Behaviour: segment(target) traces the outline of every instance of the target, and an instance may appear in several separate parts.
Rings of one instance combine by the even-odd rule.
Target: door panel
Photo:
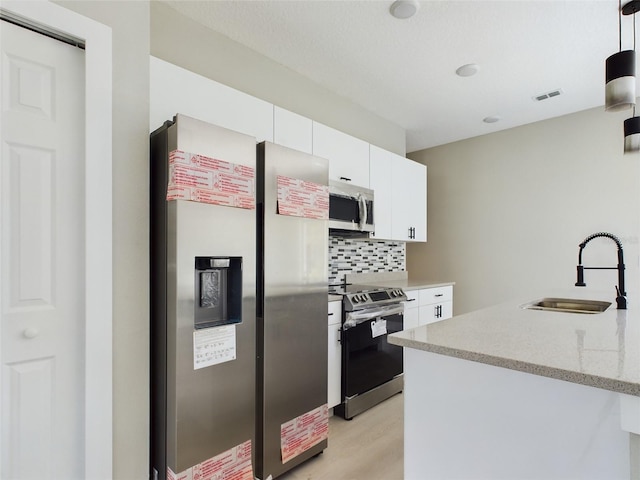
[[[0,228],[1,312],[2,406],[2,459],[0,477],[15,479],[80,479],[84,473],[84,254],[84,51],[3,21],[0,25],[2,38],[1,67],[2,91],[0,107],[2,118],[0,158],[0,190],[1,212]]]

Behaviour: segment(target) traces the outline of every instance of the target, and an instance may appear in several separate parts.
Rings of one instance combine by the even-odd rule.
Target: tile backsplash
[[[363,239],[358,239],[329,235],[329,284],[336,284],[344,282],[344,274],[404,271],[406,266],[405,247],[405,242],[375,241]]]

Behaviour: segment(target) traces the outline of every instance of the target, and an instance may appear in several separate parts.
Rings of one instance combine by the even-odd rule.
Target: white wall
[[[599,231],[609,231],[621,239],[624,247],[628,298],[634,304],[639,305],[638,257],[640,154],[623,155],[622,122],[631,112],[611,114],[599,108],[413,153],[409,157],[428,165],[428,243],[407,245],[407,268],[411,277],[427,271],[430,277],[456,281],[453,313],[459,314],[518,297],[532,295],[554,288],[572,288],[576,280],[578,245],[589,234]],[[586,247],[583,257],[585,265],[616,265],[616,245],[608,240],[594,240]],[[585,271],[586,288],[605,289],[613,294],[617,278],[615,271]]]
[[[148,193],[149,175],[148,171],[149,75],[149,3],[145,1],[122,2],[100,1],[57,1],[63,6],[111,27],[113,38],[113,433],[113,479],[148,479],[149,377],[149,310]]]
[[[218,33],[206,28],[179,14],[161,2],[151,2],[151,55],[286,109],[320,122],[385,149],[404,156],[406,151],[405,130],[397,125],[374,114],[335,94],[297,73]]]

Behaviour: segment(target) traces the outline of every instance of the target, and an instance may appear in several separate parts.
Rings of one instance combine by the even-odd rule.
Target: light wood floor
[[[330,417],[328,447],[323,453],[281,476],[277,480],[403,480],[403,394],[398,394],[348,421],[336,416]]]

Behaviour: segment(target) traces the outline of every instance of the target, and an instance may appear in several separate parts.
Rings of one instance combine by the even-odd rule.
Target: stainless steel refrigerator
[[[328,161],[268,142],[258,144],[257,168],[259,181],[257,197],[258,229],[258,279],[257,348],[258,408],[256,438],[256,472],[258,478],[276,477],[321,452],[327,445],[325,429],[328,425],[327,396],[328,220],[289,215],[286,194],[291,183],[305,191],[291,192],[291,202],[301,205],[309,202],[309,191],[319,186],[326,190],[326,206],[328,215]],[[310,426],[306,436],[286,433],[297,425]],[[295,452],[286,449],[304,441],[308,443]],[[308,440],[314,435],[316,443]]]
[[[256,337],[256,229],[255,186],[256,140],[252,137],[222,128],[182,115],[178,116],[151,134],[151,269],[151,478],[208,478],[226,468],[238,474],[237,478],[250,478],[255,445]],[[246,190],[235,198],[234,189]],[[213,199],[224,204],[202,203]]]

